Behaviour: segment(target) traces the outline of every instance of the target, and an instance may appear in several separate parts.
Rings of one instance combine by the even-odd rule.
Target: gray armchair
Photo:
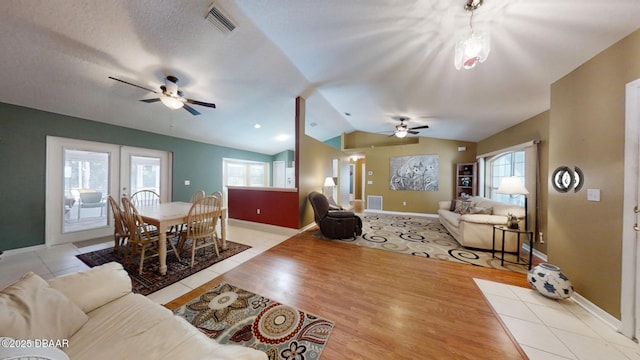
[[[335,210],[331,210],[329,202],[326,196],[320,193],[314,191],[309,194],[308,198],[313,208],[315,221],[319,227],[322,234],[326,237],[336,239],[340,239],[353,237],[354,239],[358,236],[362,234],[362,220],[351,211]]]

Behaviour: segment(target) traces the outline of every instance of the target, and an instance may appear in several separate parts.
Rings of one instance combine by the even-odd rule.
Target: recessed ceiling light
[[[261,128],[261,125],[257,123],[255,125],[254,123],[254,128],[258,129]]]

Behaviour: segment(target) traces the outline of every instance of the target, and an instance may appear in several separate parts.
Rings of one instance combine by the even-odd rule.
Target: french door
[[[170,191],[171,187],[170,168],[171,154],[163,151],[126,147],[118,145],[55,137],[47,137],[47,146],[45,240],[47,246],[108,236],[113,234],[112,213],[107,201],[108,195],[118,199],[123,196],[132,194],[129,190],[151,189],[161,194],[161,201],[168,201],[171,197]]]
[[[127,147],[123,146],[120,150],[120,196],[129,196],[140,190],[152,190],[160,195],[161,202],[167,202],[171,200],[171,181],[170,177],[171,161],[171,157],[169,152],[142,148]]]

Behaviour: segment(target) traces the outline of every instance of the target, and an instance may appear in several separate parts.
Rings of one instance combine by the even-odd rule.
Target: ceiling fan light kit
[[[160,97],[161,102],[166,106],[171,109],[178,109],[183,108],[184,104],[181,100],[171,96],[169,96],[162,94]]]
[[[200,115],[200,113],[186,103],[196,105],[212,108],[216,108],[216,104],[199,101],[187,98],[184,97],[184,92],[177,86],[178,79],[177,77],[170,75],[166,77],[166,83],[167,84],[160,86],[160,92],[113,77],[109,76],[110,79],[148,91],[159,95],[160,96],[157,98],[139,100],[146,103],[152,103],[160,101],[167,107],[171,109],[178,109],[183,108],[193,115]]]
[[[405,130],[402,131],[400,130],[395,133],[395,136],[399,138],[403,138],[407,136],[408,132]]]
[[[483,0],[468,0],[463,8],[471,13],[469,24],[470,32],[458,38],[456,42],[454,64],[457,70],[474,68],[477,64],[485,61],[489,55],[490,49],[490,37],[489,33],[485,31],[479,32],[475,32],[472,24],[473,16],[473,12],[483,4]]]
[[[426,125],[414,127],[409,128],[404,122],[411,119],[407,117],[401,116],[400,117],[396,117],[393,119],[399,120],[401,123],[395,126],[394,132],[391,136],[395,136],[398,138],[405,138],[408,134],[412,134],[417,135],[419,132],[415,130],[421,129],[425,129],[430,127]]]

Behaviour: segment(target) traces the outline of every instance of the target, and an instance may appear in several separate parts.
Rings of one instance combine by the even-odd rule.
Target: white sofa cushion
[[[1,335],[19,339],[36,339],[59,340],[68,339],[87,322],[88,316],[75,304],[58,290],[50,287],[46,281],[36,274],[28,272],[19,281],[0,291],[0,323]]]
[[[125,359],[254,359],[266,360],[266,353],[235,345],[222,345],[209,338],[182,318],[174,315],[171,311],[141,295],[130,293],[88,313],[90,319],[69,341],[71,347],[63,349],[71,359],[90,359],[94,360]]]
[[[113,262],[82,271],[66,275],[49,280],[49,285],[53,288],[61,292],[81,308],[84,312],[88,313],[108,302],[128,294],[132,291],[132,284],[129,276],[120,263],[114,262]]]

